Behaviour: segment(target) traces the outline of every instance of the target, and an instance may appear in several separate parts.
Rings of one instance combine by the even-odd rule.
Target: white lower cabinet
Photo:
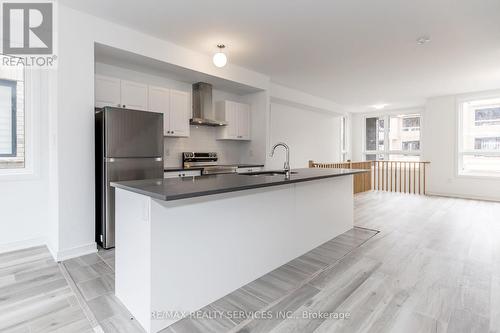
[[[201,170],[183,170],[179,171],[169,171],[164,173],[164,178],[173,178],[192,177],[201,176]]]

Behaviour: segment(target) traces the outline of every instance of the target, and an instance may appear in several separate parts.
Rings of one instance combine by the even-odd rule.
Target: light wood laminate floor
[[[215,302],[203,309],[205,314],[216,314],[216,318],[189,318],[181,320],[164,331],[169,333],[224,332],[451,332],[500,332],[500,203],[377,192],[371,192],[355,196],[355,224],[362,228],[356,228],[332,240]],[[114,251],[104,251],[64,262],[61,272],[69,278],[69,282],[51,282],[61,280],[46,252],[38,248],[0,255],[0,331],[25,332],[51,331],[51,325],[63,332],[71,332],[72,327],[64,318],[72,318],[73,325],[82,325],[82,332],[92,327],[94,331],[115,332],[143,332],[114,296]],[[37,301],[54,292],[67,302],[59,311],[54,304],[40,313],[24,309],[28,305],[42,310]],[[349,319],[319,318],[313,316],[329,314],[350,314]],[[39,273],[37,278],[21,272],[48,269],[48,274]],[[265,314],[265,319],[251,318],[251,314]],[[246,316],[233,316],[235,312],[243,311]],[[57,295],[46,299],[59,299]]]

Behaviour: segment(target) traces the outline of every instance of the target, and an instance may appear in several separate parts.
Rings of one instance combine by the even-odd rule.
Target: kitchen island
[[[157,332],[182,318],[183,313],[195,311],[203,307],[346,231],[353,227],[353,175],[367,170],[319,169],[295,169],[288,180],[283,174],[230,174],[183,178],[131,181],[112,183],[116,191],[116,295],[144,328],[148,332]]]

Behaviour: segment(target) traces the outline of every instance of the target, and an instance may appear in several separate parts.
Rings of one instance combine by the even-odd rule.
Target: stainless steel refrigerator
[[[96,144],[95,149],[96,159],[96,242],[105,248],[115,247],[115,190],[110,186],[110,182],[117,181],[163,178],[163,114],[150,112],[110,107],[95,110],[95,138]]]

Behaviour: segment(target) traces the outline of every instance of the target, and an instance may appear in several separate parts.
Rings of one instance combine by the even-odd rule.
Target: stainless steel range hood
[[[216,120],[215,111],[213,107],[212,96],[212,85],[207,83],[200,82],[193,84],[192,89],[193,98],[192,102],[193,106],[193,118],[189,120],[191,125],[206,126],[224,126],[228,124],[224,121]]]

